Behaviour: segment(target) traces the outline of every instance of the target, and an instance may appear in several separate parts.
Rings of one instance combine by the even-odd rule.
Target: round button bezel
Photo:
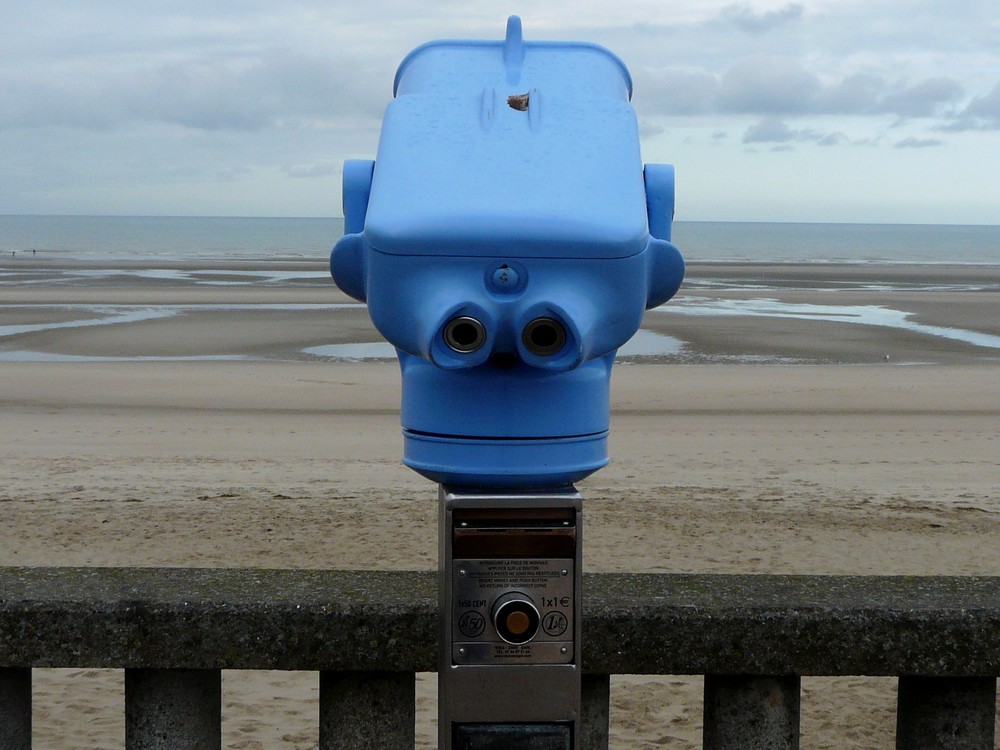
[[[494,627],[499,637],[505,642],[512,645],[522,645],[531,641],[539,632],[541,620],[540,613],[528,596],[519,592],[511,592],[499,597],[494,604],[491,612]],[[514,633],[508,626],[508,620],[514,613],[522,613],[528,617],[528,626],[522,633]]]

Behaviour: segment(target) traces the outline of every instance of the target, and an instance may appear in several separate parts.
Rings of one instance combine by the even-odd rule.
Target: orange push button
[[[517,645],[526,643],[533,639],[538,632],[540,621],[539,613],[528,596],[517,592],[510,592],[499,597],[493,606],[492,613],[494,626],[499,637],[508,643]]]
[[[507,630],[515,635],[522,635],[530,628],[530,620],[527,614],[522,611],[514,611],[509,614],[506,620]]]

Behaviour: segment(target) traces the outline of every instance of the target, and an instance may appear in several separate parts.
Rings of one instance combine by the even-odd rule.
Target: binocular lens
[[[485,327],[477,319],[467,316],[451,319],[445,326],[443,332],[444,340],[448,347],[457,353],[469,353],[477,351],[485,344],[487,337]]]
[[[564,326],[557,320],[546,317],[542,317],[533,320],[527,324],[522,334],[522,341],[526,349],[531,353],[538,356],[550,356],[560,351],[566,343],[566,332]]]

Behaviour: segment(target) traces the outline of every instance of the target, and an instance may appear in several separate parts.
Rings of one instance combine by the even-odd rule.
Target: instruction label
[[[573,663],[577,656],[574,641],[574,560],[567,558],[541,559],[491,559],[454,559],[452,569],[454,598],[452,609],[453,659],[455,664],[514,663]],[[508,643],[498,634],[494,608],[497,600],[512,593],[520,595],[537,613],[537,630],[526,643]]]

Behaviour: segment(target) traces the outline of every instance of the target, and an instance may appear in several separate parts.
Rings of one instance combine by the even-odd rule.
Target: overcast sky
[[[645,161],[677,165],[677,219],[714,220],[1000,223],[1000,9],[996,0],[539,0],[528,2],[346,0],[96,0],[4,1],[0,34],[0,214],[33,213],[275,216],[340,216],[340,169],[344,158],[373,158],[396,66],[409,49],[434,38],[502,38],[508,13],[522,15],[525,39],[587,40],[603,44],[622,57],[632,72]]]

